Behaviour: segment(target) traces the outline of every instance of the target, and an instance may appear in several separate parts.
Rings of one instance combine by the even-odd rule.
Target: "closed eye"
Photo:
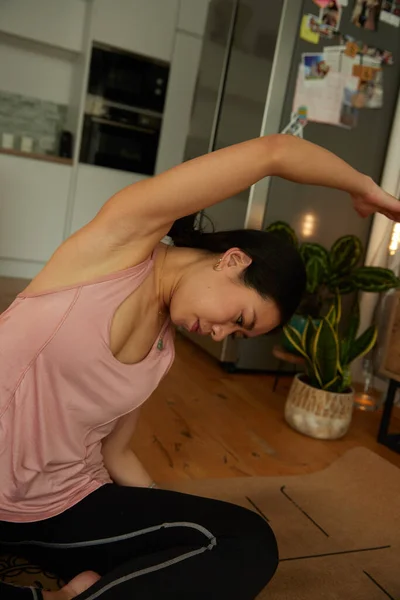
[[[236,320],[235,324],[242,328],[244,327],[244,328],[246,327],[244,323],[243,315],[241,314],[239,318]],[[237,332],[236,335],[241,338],[248,338],[248,337],[243,331],[241,332]]]

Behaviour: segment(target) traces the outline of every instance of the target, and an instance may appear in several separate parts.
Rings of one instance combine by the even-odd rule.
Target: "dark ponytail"
[[[258,230],[246,229],[206,233],[194,228],[195,216],[189,216],[175,222],[168,234],[177,247],[195,248],[219,255],[234,247],[238,247],[252,259],[252,263],[244,270],[243,281],[245,285],[256,290],[262,297],[274,300],[280,309],[282,324],[286,323],[297,309],[305,290],[306,276],[304,265],[299,253],[293,244],[288,240],[276,234]]]

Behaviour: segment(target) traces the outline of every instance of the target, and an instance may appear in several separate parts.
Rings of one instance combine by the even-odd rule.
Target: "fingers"
[[[398,212],[396,213],[388,211],[378,211],[389,219],[395,222],[400,222],[400,213]]]
[[[398,200],[393,196],[385,192],[384,197],[380,200],[379,205],[383,208],[389,212],[393,212],[393,214],[398,214],[400,217],[400,201]]]

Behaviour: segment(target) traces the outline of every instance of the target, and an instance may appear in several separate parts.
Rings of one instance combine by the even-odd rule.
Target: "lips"
[[[200,324],[198,319],[193,325],[190,330],[191,333],[195,333],[199,332],[200,328]]]

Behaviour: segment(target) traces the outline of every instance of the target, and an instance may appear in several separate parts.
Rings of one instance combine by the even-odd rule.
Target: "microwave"
[[[88,89],[88,94],[122,105],[163,113],[169,75],[169,64],[162,61],[115,49],[96,43],[92,49]]]

